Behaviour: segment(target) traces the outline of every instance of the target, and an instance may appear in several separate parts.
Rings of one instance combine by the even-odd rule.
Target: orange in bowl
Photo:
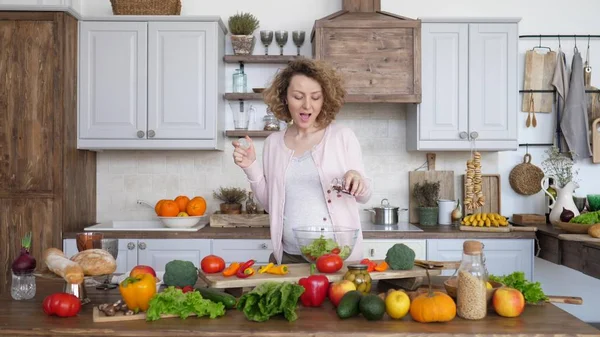
[[[171,200],[164,200],[160,206],[158,215],[162,217],[174,217],[178,215],[180,211],[178,205],[175,201]]]
[[[205,199],[202,197],[194,197],[193,199],[188,202],[186,209],[187,214],[190,216],[200,216],[204,215],[207,206],[206,203]]]
[[[179,196],[178,196],[173,200],[177,203],[180,212],[185,212],[186,210],[187,205],[190,200],[187,196],[181,195]]]

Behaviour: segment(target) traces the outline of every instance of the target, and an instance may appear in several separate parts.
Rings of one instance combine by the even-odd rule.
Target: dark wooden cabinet
[[[88,224],[95,222],[96,202],[96,157],[94,152],[77,150],[77,51],[78,21],[70,15],[60,12],[0,12],[0,267],[0,296],[8,296],[11,280],[10,265],[19,253],[21,238],[29,231],[33,232],[33,253],[38,261],[38,266],[42,266],[41,253],[48,247],[62,247],[62,231],[78,231]]]

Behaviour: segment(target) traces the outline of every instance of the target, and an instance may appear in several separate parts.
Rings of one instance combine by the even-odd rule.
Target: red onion
[[[22,274],[29,273],[33,272],[36,267],[36,262],[35,258],[30,255],[29,250],[31,246],[31,231],[25,235],[25,236],[21,241],[21,249],[19,257],[16,258],[12,264],[12,270],[14,274]]]

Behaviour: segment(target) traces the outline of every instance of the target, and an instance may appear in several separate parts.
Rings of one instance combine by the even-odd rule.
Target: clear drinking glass
[[[287,42],[288,40],[288,32],[284,30],[280,30],[275,32],[275,37],[276,41],[280,47],[280,55],[283,55],[283,48]]]
[[[11,297],[15,300],[26,300],[31,299],[35,296],[36,292],[36,284],[35,277],[32,272],[28,273],[15,274],[13,271],[12,275],[11,292]]]
[[[305,40],[305,32],[303,31],[293,31],[292,38],[293,36],[293,41],[297,48],[297,54],[299,57],[300,53],[300,48],[303,44]]]
[[[265,48],[265,55],[268,55],[268,48],[271,43],[272,43],[273,39],[273,31],[269,31],[264,30],[260,31],[260,33],[261,42],[262,42]]]
[[[237,130],[247,130],[249,126],[251,118],[256,112],[255,108],[249,103],[242,101],[238,102],[230,102],[230,107],[233,113],[234,119],[234,128]]]

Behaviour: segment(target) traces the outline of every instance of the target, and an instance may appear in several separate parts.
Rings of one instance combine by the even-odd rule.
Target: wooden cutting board
[[[593,155],[592,162],[595,163],[600,163],[600,118],[598,118],[593,121],[591,130],[592,136],[592,145]]]
[[[482,191],[485,198],[485,204],[481,207],[474,210],[467,211],[465,208],[463,202],[463,214],[466,215],[476,213],[496,213],[501,214],[501,182],[499,174],[482,174]],[[466,190],[464,187],[466,175],[462,175],[463,195],[463,201],[466,196]]]
[[[210,217],[210,227],[270,227],[269,216],[268,214],[212,214]]]
[[[409,223],[419,223],[418,206],[413,196],[414,186],[418,183],[422,183],[426,180],[430,182],[440,181],[440,192],[439,199],[455,200],[454,187],[454,171],[435,171],[435,154],[431,153],[427,153],[428,171],[410,171],[409,174]]]
[[[600,238],[595,238],[587,234],[559,234],[558,236],[560,240],[561,239],[569,241],[593,242],[597,242],[596,243],[600,242]]]
[[[119,312],[112,316],[108,316],[99,310],[96,305],[93,309],[93,322],[99,323],[106,322],[130,321],[139,320],[145,320],[147,316],[144,312],[139,312],[141,313],[126,316],[123,312]],[[161,319],[168,318],[172,318],[179,317],[178,315],[174,315],[168,314],[170,315],[161,315]],[[193,312],[190,316],[197,316]]]
[[[512,218],[512,222],[518,224],[545,224],[546,222],[546,218],[544,215],[538,214],[513,214]]]
[[[209,287],[222,289],[233,288],[254,287],[265,281],[294,282],[298,282],[300,278],[306,277],[310,275],[310,265],[307,263],[302,263],[298,264],[288,264],[289,273],[285,275],[258,274],[258,272],[253,276],[243,279],[234,276],[230,277],[224,277],[221,273],[213,274],[206,274],[199,270],[199,277],[207,283]],[[416,265],[412,270],[393,270],[389,269],[383,272],[371,272],[370,275],[373,280],[392,279],[409,278],[413,277],[426,276],[426,269]],[[342,280],[347,270],[347,263],[345,263],[343,268],[336,273],[324,274],[331,282]],[[441,274],[441,269],[429,270],[429,274],[432,276]],[[319,272],[315,271],[315,274],[320,274]],[[357,264],[355,262],[348,264]],[[382,261],[374,261],[378,263]]]
[[[461,231],[484,232],[533,232],[537,231],[537,227],[517,226],[508,225],[510,226],[496,227],[486,227],[464,226],[460,226]]]

